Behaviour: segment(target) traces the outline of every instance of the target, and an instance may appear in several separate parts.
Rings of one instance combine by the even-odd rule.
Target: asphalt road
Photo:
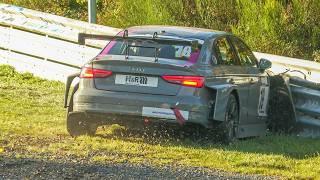
[[[215,171],[202,168],[182,168],[166,166],[167,167],[157,168],[147,165],[136,165],[124,163],[120,164],[89,164],[85,162],[77,162],[76,160],[66,159],[56,161],[28,159],[19,159],[7,157],[0,157],[0,179],[277,179],[274,177],[270,177],[255,175],[243,175],[235,173],[229,173],[221,171]]]

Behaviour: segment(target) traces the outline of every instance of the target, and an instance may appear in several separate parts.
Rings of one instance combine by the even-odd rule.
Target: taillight
[[[84,67],[84,69],[83,67],[80,74],[80,78],[102,78],[107,77],[111,75],[112,75],[112,71],[97,69],[92,68],[88,67]]]
[[[183,76],[169,75],[165,75],[161,77],[167,82],[172,83],[179,84],[185,86],[200,88],[203,87],[204,83],[204,77],[200,76]]]

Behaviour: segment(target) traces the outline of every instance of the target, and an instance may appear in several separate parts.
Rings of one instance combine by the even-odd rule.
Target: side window
[[[240,60],[241,65],[248,66],[256,66],[257,64],[257,60],[253,53],[252,52],[240,39],[236,38],[232,38],[236,52]]]
[[[215,46],[218,60],[218,64],[225,65],[236,65],[237,63],[235,56],[229,43],[227,39],[224,37],[225,38],[221,38],[217,40],[216,39]]]

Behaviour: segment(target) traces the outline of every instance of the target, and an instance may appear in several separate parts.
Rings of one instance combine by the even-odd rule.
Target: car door
[[[245,69],[249,79],[249,96],[247,104],[248,106],[248,122],[253,123],[261,123],[261,117],[267,117],[267,105],[269,90],[268,81],[267,77],[258,67],[258,62],[256,58],[252,52],[244,42],[240,39],[233,36],[230,38],[234,48],[237,56],[243,69]]]
[[[224,36],[225,37],[220,37],[215,40],[213,46],[213,50],[214,56],[213,64],[215,64],[212,69],[213,76],[214,76],[217,82],[216,83],[232,84],[235,85],[238,93],[239,101],[240,115],[239,124],[243,124],[247,123],[247,102],[249,91],[248,86],[249,80],[247,76],[246,77],[247,71],[243,68],[242,68],[228,37]]]

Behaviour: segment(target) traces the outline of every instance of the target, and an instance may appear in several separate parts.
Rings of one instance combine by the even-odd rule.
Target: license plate
[[[130,85],[138,86],[151,87],[158,87],[158,78],[154,77],[143,76],[125,75],[117,74],[115,78],[115,84]]]

